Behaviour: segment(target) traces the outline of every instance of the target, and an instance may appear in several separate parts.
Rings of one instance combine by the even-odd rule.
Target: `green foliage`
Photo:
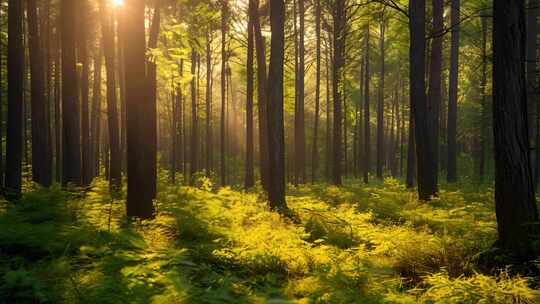
[[[529,279],[504,272],[496,276],[477,273],[473,261],[474,256],[490,247],[496,234],[491,191],[475,192],[441,191],[441,195],[430,203],[420,202],[396,180],[388,179],[383,183],[367,186],[349,180],[342,189],[321,184],[293,188],[287,198],[294,220],[284,218],[269,210],[258,192],[248,193],[225,188],[214,191],[211,180],[201,175],[195,188],[166,185],[168,177],[161,172],[156,220],[127,222],[123,202],[108,195],[106,180],[96,180],[83,197],[75,197],[56,188],[48,190],[40,189],[26,194],[20,203],[0,212],[0,298],[19,303],[411,303],[535,303],[540,299],[538,291],[529,286]]]

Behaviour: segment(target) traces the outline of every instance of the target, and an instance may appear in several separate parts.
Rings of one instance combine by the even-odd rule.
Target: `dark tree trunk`
[[[170,136],[171,140],[170,155],[170,171],[171,183],[174,184],[176,183],[177,159],[177,144],[178,122],[178,110],[179,100],[178,91],[176,91],[174,87],[172,87],[171,94],[171,105],[172,109],[171,120],[171,127]]]
[[[155,167],[155,158],[152,158],[152,149],[146,148],[151,145],[155,145],[155,134],[151,134],[153,129],[148,122],[155,122],[155,117],[147,118],[153,111],[155,104],[151,101],[145,66],[146,60],[146,50],[144,20],[145,0],[126,0],[125,9],[130,11],[130,15],[125,13],[122,19],[123,24],[122,28],[125,68],[127,131],[127,153],[128,157],[127,166],[128,179],[127,204],[127,217],[152,218],[154,212],[153,203],[155,184],[156,180],[152,180],[152,171]]]
[[[43,59],[44,59],[41,38],[39,34],[37,9],[36,0],[27,0],[27,6],[28,34],[31,76],[31,107],[32,123],[31,127],[32,135],[32,160],[33,158],[32,172],[33,180],[38,183],[46,187],[50,186],[52,182],[52,151],[50,137],[49,124],[47,112],[49,111],[45,89],[45,73]]]
[[[431,163],[429,166],[431,172],[429,178],[433,186],[431,195],[435,195],[437,191],[439,159],[439,118],[442,93],[441,87],[442,79],[442,47],[443,39],[442,32],[444,31],[443,6],[443,0],[432,0],[433,25],[432,32],[433,37],[432,39],[430,59],[429,85],[427,99],[427,104],[430,135],[429,133],[430,159]]]
[[[526,56],[527,64],[526,68],[528,95],[528,113],[530,136],[529,138],[531,142],[531,150],[535,152],[534,163],[533,161],[534,168],[535,186],[539,186],[540,170],[540,152],[539,145],[540,133],[539,135],[540,127],[538,117],[539,117],[538,108],[540,104],[538,97],[537,53],[538,47],[538,18],[540,1],[536,0],[528,0],[527,17],[527,33]]]
[[[381,14],[380,29],[380,65],[379,90],[378,94],[377,107],[377,154],[376,175],[378,179],[382,179],[383,175],[384,160],[385,156],[384,145],[384,90],[385,58],[384,47],[385,24],[384,9]]]
[[[262,36],[260,20],[258,11],[259,7],[259,0],[254,0],[252,12],[257,63],[257,74],[258,106],[258,113],[259,141],[261,182],[264,190],[268,192],[268,176],[269,172],[268,163],[268,133],[267,110],[267,104],[268,92],[267,88],[266,55],[265,43]]]
[[[76,12],[77,6],[75,2],[70,0],[61,0],[61,15],[62,65],[62,93],[63,149],[63,176],[62,185],[67,186],[70,184],[77,185],[81,185],[81,168],[80,115],[80,106],[78,100],[78,80],[76,68],[76,38],[75,34],[76,18]]]
[[[150,111],[146,118],[148,119],[149,137],[150,143],[148,147],[150,157],[147,161],[150,169],[149,175],[150,181],[157,181],[157,103],[157,68],[155,63],[152,59],[147,59],[147,72],[149,91],[151,103]],[[153,49],[157,48],[157,44],[160,27],[161,14],[160,13],[160,0],[154,0],[154,10],[148,38],[148,48]],[[157,194],[157,182],[150,182],[152,189],[152,197],[155,198]]]
[[[425,0],[410,0],[409,10],[410,20],[410,95],[412,102],[415,127],[415,132],[417,168],[418,191],[420,200],[430,200],[432,196],[436,194],[437,190],[436,179],[433,178],[433,161],[434,153],[433,146],[430,139],[432,135],[430,131],[430,115],[425,90],[425,54],[426,48],[425,25]]]
[[[56,38],[54,66],[54,113],[55,118],[54,122],[55,142],[55,181],[61,184],[62,180],[62,165],[63,161],[62,152],[62,122],[61,99],[61,52],[61,39],[60,35],[57,30],[55,36]],[[57,23],[59,27],[60,25],[61,17],[57,17]]]
[[[458,83],[459,38],[460,8],[460,0],[452,0],[451,5],[451,43],[450,60],[449,83],[448,115],[447,124],[447,182],[457,182],[457,145],[456,141],[457,133],[457,105]]]
[[[271,209],[283,210],[288,208],[285,199],[285,159],[284,124],[283,109],[284,105],[283,88],[284,45],[284,30],[285,6],[283,0],[270,1],[271,44],[271,49],[268,82],[268,130],[269,140],[268,144],[269,154],[269,180],[268,189],[269,205]]]
[[[100,162],[99,163],[101,131],[101,97],[102,67],[102,63],[103,53],[101,45],[99,43],[99,49],[95,54],[94,63],[93,88],[92,103],[91,126],[92,171],[92,176],[94,177],[99,176]]]
[[[330,34],[328,31],[328,40],[326,52],[325,56],[326,80],[326,155],[325,166],[326,176],[327,180],[331,180],[331,172],[332,154],[332,150],[331,119],[331,105],[330,96],[331,92],[330,87],[330,79],[331,49],[332,49],[331,44]]]
[[[91,161],[90,136],[89,119],[89,71],[88,48],[88,17],[87,12],[89,9],[89,4],[87,0],[81,0],[77,5],[77,38],[77,51],[78,61],[82,66],[80,77],[80,88],[81,118],[81,171],[82,185],[86,186],[90,184],[92,178],[91,173],[92,166]]]
[[[9,0],[8,4],[8,106],[6,143],[6,174],[5,179],[6,197],[9,199],[19,199],[21,192],[22,155],[23,137],[22,131],[23,127],[23,105],[24,107],[23,97],[24,61],[23,38],[23,2],[19,0]]]
[[[107,104],[108,137],[110,153],[109,176],[109,182],[112,189],[116,190],[120,189],[121,183],[121,167],[122,159],[120,147],[118,113],[116,87],[115,52],[113,21],[112,14],[108,13],[105,8],[105,0],[100,0],[100,11],[103,40],[103,46],[106,68]]]
[[[538,231],[533,224],[539,221],[537,208],[535,204],[534,186],[528,152],[527,95],[525,76],[525,17],[524,0],[494,1],[493,38],[493,91],[494,95],[493,106],[495,157],[495,201],[499,238],[498,245],[522,259],[532,258],[537,251],[534,247],[534,238],[533,233]]]
[[[305,66],[304,29],[305,10],[304,5],[304,0],[298,0],[298,13],[299,17],[298,40],[298,63],[297,68],[296,91],[295,116],[295,170],[296,181],[300,183],[305,183],[306,179],[305,158],[306,149],[305,134],[305,120],[304,97],[304,74]]]
[[[195,175],[198,170],[197,166],[198,156],[198,122],[197,105],[196,82],[196,78],[195,76],[197,64],[197,54],[194,48],[192,48],[191,55],[191,75],[193,75],[191,82],[191,101],[192,119],[192,123],[190,155],[190,184],[193,185],[195,181]]]
[[[226,147],[225,138],[226,126],[225,122],[226,86],[226,63],[227,59],[226,50],[226,42],[225,42],[227,30],[227,13],[228,15],[227,1],[223,0],[221,10],[221,84],[221,101],[220,134],[220,178],[221,186],[225,186],[226,182],[226,167],[225,160]]]
[[[366,30],[365,60],[364,77],[365,77],[364,90],[364,143],[363,168],[363,180],[366,185],[369,181],[369,173],[371,165],[370,160],[371,149],[370,136],[370,96],[369,90],[370,84],[369,55],[369,23]]]
[[[315,0],[315,24],[316,46],[316,72],[315,95],[315,102],[314,125],[313,135],[312,152],[312,173],[311,179],[313,184],[317,178],[318,163],[319,159],[318,154],[318,139],[320,107],[320,92],[321,70],[321,25],[320,27],[321,19],[321,9],[320,0]]]
[[[334,103],[333,124],[334,128],[333,133],[333,184],[337,185],[341,185],[342,181],[342,166],[343,158],[342,131],[342,92],[343,74],[345,43],[346,6],[344,0],[337,0],[334,4],[334,10],[333,15],[334,23],[333,27],[334,31],[333,40],[334,38],[334,51],[333,74],[333,105]]]
[[[253,17],[251,13],[254,5],[253,0],[249,0],[248,17],[248,39],[247,46],[246,77],[247,81],[246,82],[246,161],[245,184],[246,189],[252,188],[254,185],[254,154],[253,131],[253,109],[254,87],[254,72],[253,68],[254,54],[254,37]]]

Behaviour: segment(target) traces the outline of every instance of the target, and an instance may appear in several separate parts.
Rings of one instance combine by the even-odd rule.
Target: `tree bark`
[[[99,176],[100,163],[99,161],[101,134],[101,97],[102,67],[102,62],[103,54],[102,43],[100,43],[98,51],[95,53],[94,64],[93,87],[92,105],[91,128],[92,170],[92,176],[94,177]]]
[[[365,62],[364,75],[365,79],[364,88],[364,143],[363,168],[363,182],[367,184],[369,181],[369,173],[371,165],[370,162],[371,147],[370,138],[370,97],[369,89],[370,85],[369,54],[369,23],[366,29]]]
[[[89,116],[89,71],[88,48],[88,22],[89,22],[87,13],[89,9],[89,4],[87,0],[82,0],[77,3],[77,33],[76,38],[78,62],[80,63],[82,67],[80,75],[80,82],[79,86],[80,92],[81,122],[81,177],[82,185],[86,186],[89,185],[92,179],[91,172],[92,167],[91,160],[90,135]]]
[[[253,69],[254,53],[254,36],[253,17],[251,13],[254,5],[253,0],[250,0],[248,10],[248,27],[247,25],[248,33],[247,50],[246,73],[246,161],[245,184],[245,188],[250,190],[254,185],[254,154],[253,131],[253,109],[254,87],[254,73]]]
[[[23,42],[23,3],[19,0],[9,0],[8,4],[8,104],[7,127],[6,140],[7,140],[6,159],[5,185],[6,191],[6,198],[11,199],[18,199],[21,194],[22,154],[23,136],[22,132],[23,126],[22,114],[24,105],[23,100],[24,57]]]
[[[312,151],[312,170],[311,179],[313,184],[317,178],[318,163],[319,159],[318,152],[318,139],[320,107],[320,92],[321,70],[321,25],[320,27],[321,19],[321,7],[320,0],[315,0],[315,24],[316,46],[316,72],[315,95],[315,101],[314,124],[313,136]]]
[[[493,106],[495,157],[495,203],[499,237],[498,245],[512,253],[518,258],[525,260],[535,255],[534,240],[538,231],[533,224],[539,221],[537,208],[535,204],[534,186],[528,150],[527,101],[527,93],[525,77],[525,16],[524,1],[512,0],[494,2],[493,37],[493,91],[494,95]]]
[[[305,141],[305,120],[304,97],[304,76],[305,66],[304,29],[305,11],[304,4],[304,0],[298,0],[298,15],[299,19],[298,38],[297,68],[295,113],[294,125],[295,133],[295,178],[298,183],[305,183],[306,178],[305,159],[306,144]],[[296,20],[295,22],[295,28],[296,26]]]
[[[283,109],[284,105],[283,94],[283,76],[284,54],[284,30],[285,6],[283,0],[275,0],[270,2],[271,43],[271,49],[268,82],[268,130],[269,140],[268,144],[269,152],[269,180],[268,189],[269,205],[271,209],[284,210],[288,208],[285,199],[285,167],[284,126]]]
[[[345,0],[337,0],[334,4],[333,13],[334,24],[333,27],[334,33],[333,37],[334,41],[334,50],[333,75],[332,79],[333,87],[333,128],[333,184],[337,185],[341,185],[342,181],[342,166],[343,158],[342,129],[342,93],[343,73],[345,45],[346,3],[345,5]]]
[[[377,154],[376,175],[378,179],[382,179],[383,175],[384,159],[385,155],[384,146],[384,91],[385,57],[384,45],[385,26],[384,8],[381,13],[380,30],[380,61],[380,71],[377,106]]]
[[[51,185],[52,181],[52,151],[49,130],[50,126],[47,113],[49,111],[45,89],[45,73],[43,59],[44,52],[42,48],[42,43],[39,31],[36,0],[27,0],[28,39],[30,60],[31,78],[31,107],[32,123],[31,127],[32,137],[32,160],[33,158],[32,172],[33,180],[43,186],[47,187]]]
[[[190,184],[193,185],[195,181],[195,175],[198,170],[197,164],[198,158],[198,122],[197,105],[196,82],[196,78],[197,54],[194,48],[192,48],[191,55],[191,73],[192,77],[191,82],[191,97],[192,123],[190,155]]]
[[[80,115],[78,93],[78,80],[76,68],[76,38],[75,34],[76,18],[76,12],[77,6],[75,2],[70,0],[61,0],[61,7],[62,62],[62,93],[63,149],[63,178],[62,183],[64,186],[81,184],[81,168]]]
[[[155,134],[151,134],[153,129],[149,124],[150,121],[155,121],[155,117],[145,118],[153,113],[154,104],[150,97],[145,64],[146,60],[146,50],[144,20],[145,0],[126,0],[124,9],[129,10],[131,14],[125,14],[121,19],[123,24],[122,28],[125,69],[127,129],[127,170],[128,176],[127,217],[152,218],[154,211],[153,202],[155,185],[156,181],[151,179],[155,161],[152,157],[152,149],[146,148],[151,145],[155,145]]]
[[[228,11],[227,4],[227,0],[222,0],[221,15],[221,84],[221,99],[220,142],[220,176],[221,186],[226,186],[226,167],[225,158],[226,148],[225,137],[226,127],[225,123],[226,85],[226,65],[227,59],[225,39],[226,39],[227,27],[227,17]]]
[[[106,69],[107,103],[107,116],[108,136],[110,155],[109,173],[109,183],[112,190],[119,190],[121,186],[121,167],[122,159],[120,147],[118,113],[116,87],[115,52],[113,24],[113,19],[112,14],[106,11],[105,6],[105,0],[100,0],[100,11],[104,53]]]
[[[155,63],[151,58],[147,58],[147,73],[151,105],[149,114],[145,116],[148,120],[149,136],[150,143],[148,146],[150,158],[147,161],[149,162],[150,174],[148,177],[150,180],[150,184],[152,187],[152,197],[155,198],[157,194],[157,148],[157,68]],[[158,34],[159,36],[161,17],[160,8],[161,0],[154,0],[154,10],[150,27],[148,42],[148,48],[153,49],[157,48]]]
[[[451,43],[450,60],[449,83],[448,115],[447,124],[447,182],[457,182],[457,146],[456,142],[457,132],[457,105],[458,83],[459,49],[460,12],[460,0],[452,0],[451,5]]]

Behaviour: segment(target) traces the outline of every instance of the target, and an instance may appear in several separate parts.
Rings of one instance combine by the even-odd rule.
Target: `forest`
[[[0,0],[0,303],[211,303],[451,303],[540,303],[540,99],[539,0],[129,0]]]

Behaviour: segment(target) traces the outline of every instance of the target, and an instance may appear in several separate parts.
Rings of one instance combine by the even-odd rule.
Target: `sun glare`
[[[119,7],[123,5],[124,4],[124,0],[109,0],[111,1],[111,5],[114,7]]]

